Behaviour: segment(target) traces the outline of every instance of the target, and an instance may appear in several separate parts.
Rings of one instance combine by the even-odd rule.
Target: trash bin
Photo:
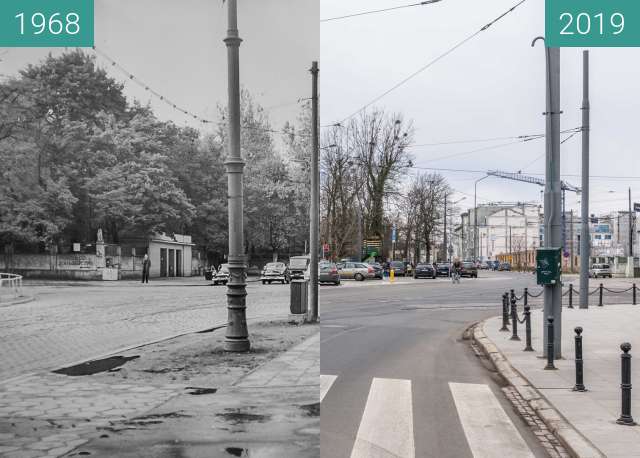
[[[308,293],[308,280],[292,280],[290,286],[291,295],[290,296],[290,313],[296,315],[303,314],[307,313]]]

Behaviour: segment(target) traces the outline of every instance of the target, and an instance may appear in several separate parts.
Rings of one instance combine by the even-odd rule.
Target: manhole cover
[[[97,360],[90,361],[76,365],[52,371],[55,373],[70,376],[80,376],[91,375],[111,370],[123,365],[129,361],[139,358],[139,355],[133,356],[115,356]]]

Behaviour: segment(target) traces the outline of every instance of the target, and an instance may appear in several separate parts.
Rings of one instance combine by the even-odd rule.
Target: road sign
[[[634,212],[640,212],[640,203],[634,203]]]
[[[330,249],[330,248],[329,244],[324,244],[323,247],[323,252],[325,253],[329,253]]]

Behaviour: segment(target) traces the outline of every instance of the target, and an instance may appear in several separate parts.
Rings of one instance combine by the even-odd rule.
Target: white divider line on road
[[[412,394],[411,380],[374,378],[371,385],[366,405],[350,458],[367,458],[384,457],[415,458],[415,447],[413,429]]]
[[[454,383],[450,382],[449,385],[468,444],[474,458],[492,458],[498,455],[513,458],[534,458],[533,454],[524,441],[520,434],[503,409],[488,385],[482,384],[476,384]]]
[[[322,375],[321,373],[320,378],[320,402],[322,402],[325,396],[335,381],[337,377],[338,376],[332,375]]]

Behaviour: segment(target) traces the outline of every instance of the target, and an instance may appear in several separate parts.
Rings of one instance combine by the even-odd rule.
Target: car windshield
[[[307,268],[308,260],[307,258],[291,258],[290,261],[290,268],[302,269],[306,269]]]
[[[463,262],[463,267],[468,268],[473,267],[476,265],[472,262]]]
[[[404,263],[398,261],[394,261],[389,264],[393,267],[404,267]]]
[[[432,266],[428,264],[419,264],[415,267],[420,268],[429,268]]]
[[[438,266],[436,267],[441,268],[448,268],[449,266],[449,264],[441,263],[436,265]]]
[[[333,264],[327,263],[323,263],[319,265],[319,269],[322,271],[329,271],[334,269],[337,267]]]
[[[265,268],[270,269],[276,269],[281,270],[279,269],[284,269],[285,267],[284,263],[278,262],[274,262],[276,263],[270,263],[266,264]]]

